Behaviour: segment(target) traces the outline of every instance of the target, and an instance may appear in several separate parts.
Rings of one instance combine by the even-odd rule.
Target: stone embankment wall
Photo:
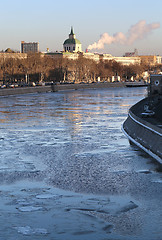
[[[130,117],[127,118],[129,119],[127,119],[124,127],[129,136],[130,136],[147,149],[152,152],[156,155],[160,157],[162,160],[162,148],[161,150],[162,142],[162,133],[156,131],[156,127],[150,124],[150,128],[145,127],[144,125],[141,125],[136,122]]]
[[[124,87],[125,85],[125,83],[119,82],[116,82],[112,83],[99,83],[83,84],[65,84],[67,85],[62,84],[56,85],[52,85],[52,89],[53,91],[70,90],[88,89],[90,89],[104,88],[117,87]]]
[[[136,109],[137,110],[147,102],[147,99],[144,99],[132,107],[129,112],[129,115],[126,121],[124,122],[123,127],[124,131],[133,139],[134,139],[136,143],[138,143],[148,150],[149,151],[146,152],[155,154],[158,157],[156,158],[161,164],[162,162],[162,147],[161,149],[162,143],[162,129],[154,124],[154,125],[144,119],[141,118],[136,115],[131,111],[133,109],[136,113]],[[152,156],[154,155],[149,154]]]
[[[118,83],[102,83],[84,84],[64,84],[44,86],[29,87],[11,88],[0,89],[0,96],[4,96],[22,94],[40,93],[50,92],[53,91],[53,92],[60,91],[71,90],[88,89],[104,88],[117,87],[123,87],[125,86],[124,83],[116,82]]]
[[[40,86],[38,87],[26,87],[14,88],[10,88],[0,89],[0,96],[7,96],[12,95],[25,94],[36,93],[47,92],[51,91],[51,86]]]

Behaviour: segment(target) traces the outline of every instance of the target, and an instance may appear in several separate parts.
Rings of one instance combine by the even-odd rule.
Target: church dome
[[[71,26],[71,31],[69,35],[69,38],[65,40],[63,44],[64,50],[64,51],[68,52],[66,51],[71,52],[81,52],[82,50],[81,42],[76,38],[74,32],[73,33],[73,29]]]
[[[65,44],[81,44],[81,43],[78,39],[74,38],[76,39],[69,39],[69,38],[65,40],[64,43]]]

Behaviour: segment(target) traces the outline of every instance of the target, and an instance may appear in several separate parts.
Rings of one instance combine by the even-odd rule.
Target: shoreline
[[[100,83],[82,84],[61,84],[55,85],[55,84],[47,86],[26,87],[14,88],[10,88],[0,89],[0,96],[18,95],[25,94],[38,93],[53,92],[69,90],[89,89],[105,88],[118,87],[125,87],[125,83],[123,82],[115,82],[113,83]]]

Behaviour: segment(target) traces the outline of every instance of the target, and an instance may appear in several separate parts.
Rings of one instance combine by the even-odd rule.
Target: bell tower
[[[76,39],[76,37],[73,30],[73,27],[71,27],[71,31],[69,35],[69,39]]]

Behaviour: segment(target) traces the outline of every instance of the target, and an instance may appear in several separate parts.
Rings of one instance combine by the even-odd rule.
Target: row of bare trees
[[[61,68],[61,61],[59,60],[54,60],[48,57],[44,57],[40,54],[39,53],[37,54],[28,54],[27,58],[22,59],[16,58],[9,58],[3,59],[5,58],[0,58],[0,80],[7,81],[13,81],[25,78],[26,75],[29,75],[31,78],[31,82],[33,79],[35,75],[36,77],[38,82],[43,74],[45,79],[48,79],[49,76],[51,71],[57,68]]]
[[[132,76],[137,77],[141,76],[142,72],[147,71],[153,71],[158,66],[149,66],[145,64],[139,64],[126,66],[112,60],[110,61],[104,61],[96,62],[93,60],[85,58],[81,55],[78,59],[72,60],[65,58],[53,58],[39,53],[37,54],[28,54],[27,58],[22,59],[14,58],[5,58],[7,59],[0,58],[0,80],[13,82],[25,79],[25,76],[29,76],[30,81],[38,81],[42,80],[46,81],[63,82],[90,82],[95,81],[99,76],[101,80],[107,80],[114,76],[120,76],[120,79],[126,80],[131,78]]]

